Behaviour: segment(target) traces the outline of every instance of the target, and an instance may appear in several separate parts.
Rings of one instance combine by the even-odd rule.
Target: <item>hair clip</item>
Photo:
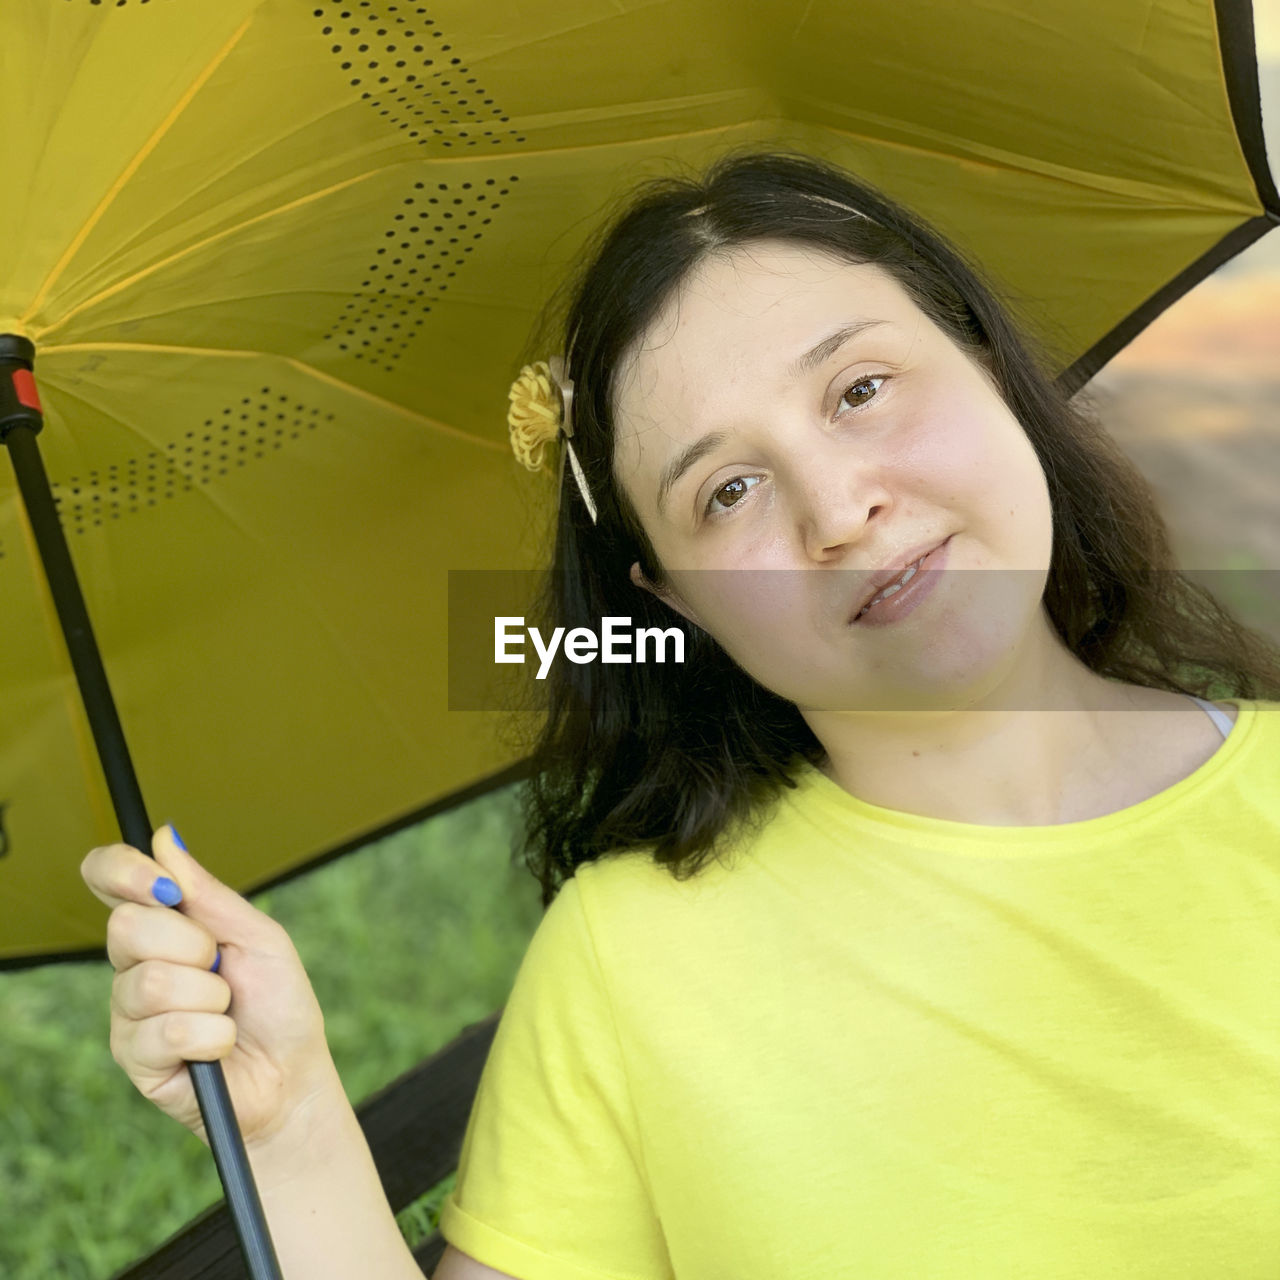
[[[866,213],[844,204],[831,198],[810,193],[804,193],[804,198],[832,206],[858,217],[875,222],[876,220]]]
[[[562,436],[573,475],[593,524],[598,522],[597,509],[588,489],[584,473],[570,442],[573,431],[573,383],[567,376],[566,364],[562,356],[554,356],[549,360],[524,367],[510,389],[508,420],[513,451],[520,462],[530,470],[540,470],[547,446]],[[561,484],[565,457],[561,455]]]
[[[570,441],[574,433],[573,410],[574,383],[567,376],[566,360],[560,356],[552,356],[548,362],[549,372],[559,391],[562,408],[561,429],[564,435],[565,450],[575,481],[593,524],[598,523],[598,513],[588,488],[585,475]],[[563,477],[563,457],[560,471]]]

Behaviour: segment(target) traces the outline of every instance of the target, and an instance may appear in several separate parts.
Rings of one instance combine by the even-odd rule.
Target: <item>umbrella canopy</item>
[[[742,144],[796,147],[844,165],[925,215],[987,269],[1076,386],[1178,295],[1280,218],[1262,147],[1249,6],[1239,0],[865,0],[587,0],[396,3],[380,0],[12,0],[3,14],[0,68],[14,110],[4,143],[9,188],[0,208],[0,331],[31,339],[47,422],[40,443],[141,780],[156,820],[172,819],[224,880],[251,890],[453,795],[511,763],[491,715],[448,710],[448,569],[533,567],[549,494],[514,463],[506,443],[506,387],[526,356],[532,322],[612,199],[639,178],[690,169]],[[5,660],[0,670],[0,960],[15,964],[100,948],[103,917],[77,876],[83,850],[119,837],[12,476],[0,475],[0,584]]]

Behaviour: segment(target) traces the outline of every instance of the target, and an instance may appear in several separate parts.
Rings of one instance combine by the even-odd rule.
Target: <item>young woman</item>
[[[527,370],[513,390],[513,442],[530,464],[558,440],[565,457],[547,609],[555,626],[686,623],[684,664],[558,665],[528,801],[528,858],[548,908],[521,966],[488,1060],[441,1228],[451,1246],[437,1276],[575,1280],[1077,1277],[1272,1276],[1280,1261],[1280,863],[1280,655],[1176,571],[1149,491],[1102,430],[1067,400],[971,268],[901,207],[837,170],[792,156],[745,155],[719,163],[703,180],[647,187],[606,232],[581,273],[564,327],[563,363]],[[116,1055],[146,1094],[199,1132],[182,1058],[222,1057],[276,1238],[305,1275],[410,1275],[327,1055],[311,990],[280,930],[179,852],[163,829],[155,853],[184,891],[184,914],[145,910],[155,869],[122,845],[90,854],[85,879],[112,911]],[[380,1262],[341,1270],[354,1238]],[[210,975],[216,937],[227,963]]]

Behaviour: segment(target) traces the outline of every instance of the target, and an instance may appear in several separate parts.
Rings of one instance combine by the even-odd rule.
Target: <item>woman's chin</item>
[[[863,646],[858,653],[839,655],[826,670],[805,672],[801,660],[773,668],[790,674],[772,686],[765,678],[760,682],[804,709],[838,712],[942,711],[963,709],[991,698],[1007,680],[1017,664],[1017,656],[1027,641],[1029,619],[1010,619],[1008,615],[968,613],[931,636],[908,639],[872,654]]]

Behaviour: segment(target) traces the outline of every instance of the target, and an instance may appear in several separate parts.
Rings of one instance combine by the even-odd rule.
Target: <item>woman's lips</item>
[[[872,627],[888,625],[911,614],[936,587],[938,582],[937,571],[941,570],[947,562],[950,536],[945,541],[924,557],[908,582],[890,595],[867,607],[865,612],[855,615],[851,621],[859,625]]]

